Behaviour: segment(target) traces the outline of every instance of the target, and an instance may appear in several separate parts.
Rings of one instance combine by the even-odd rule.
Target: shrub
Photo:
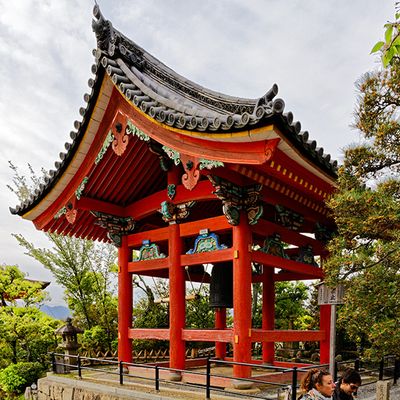
[[[36,362],[18,362],[20,363],[10,365],[4,369],[0,371],[0,385],[1,389],[7,393],[12,394],[17,394],[22,393],[25,387],[29,386],[39,378],[41,377],[44,371],[43,367],[40,363]]]

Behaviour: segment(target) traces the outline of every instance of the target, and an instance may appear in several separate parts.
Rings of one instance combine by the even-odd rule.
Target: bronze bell
[[[221,263],[215,264],[212,269],[211,275],[210,286],[210,307],[217,308],[222,308],[224,307],[229,308],[233,308],[233,265],[232,261],[228,261]]]

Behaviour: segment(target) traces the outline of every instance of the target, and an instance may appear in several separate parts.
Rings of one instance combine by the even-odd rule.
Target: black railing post
[[[80,355],[78,355],[77,358],[77,362],[78,374],[79,378],[82,378],[82,374],[81,361]]]
[[[384,372],[384,358],[382,358],[379,364],[379,380],[383,380]]]
[[[297,367],[294,367],[292,373],[292,393],[291,400],[296,400],[297,390]]]
[[[396,384],[397,382],[397,380],[400,376],[400,359],[395,359],[394,368],[394,382],[392,383]]]
[[[211,398],[210,391],[211,372],[211,368],[210,357],[207,357],[206,375],[206,399],[210,399]]]
[[[56,373],[56,358],[54,352],[52,352],[51,355],[51,359],[52,369],[53,373]]]
[[[123,363],[121,360],[119,363],[119,381],[120,385],[123,385],[123,379],[124,371],[123,367],[124,369]]]
[[[155,389],[158,393],[159,389],[159,367],[157,364],[155,367]]]
[[[354,363],[354,369],[357,371],[361,370],[360,369],[360,360],[361,359],[357,358]]]

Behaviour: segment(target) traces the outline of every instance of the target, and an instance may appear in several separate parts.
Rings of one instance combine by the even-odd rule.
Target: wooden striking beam
[[[183,339],[186,341],[197,341],[216,342],[214,341],[223,342],[232,342],[233,338],[233,333],[232,329],[202,329],[204,330],[198,329],[183,329]]]
[[[326,336],[326,332],[321,330],[315,331],[307,330],[272,330],[252,329],[251,334],[251,338],[252,342],[282,342],[315,341],[320,341],[324,340]]]
[[[311,265],[298,262],[292,260],[288,260],[280,257],[275,256],[258,251],[251,252],[251,258],[253,262],[256,262],[266,266],[278,268],[294,272],[303,274],[309,276],[309,279],[316,279],[323,278],[324,274],[322,269]]]
[[[165,340],[169,340],[169,329],[150,329],[134,328],[136,329],[131,328],[130,330],[129,328],[129,334],[128,334],[130,339],[152,339]]]
[[[280,273],[276,274],[274,274],[274,280],[275,282],[286,281],[292,281],[309,280],[310,278],[309,276],[298,273],[289,272],[281,271]]]

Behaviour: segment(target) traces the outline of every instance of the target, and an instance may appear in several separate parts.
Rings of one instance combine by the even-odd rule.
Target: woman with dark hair
[[[302,394],[299,399],[306,400],[331,400],[335,387],[332,377],[328,371],[322,370],[314,368],[309,370],[302,380],[300,387]]]

